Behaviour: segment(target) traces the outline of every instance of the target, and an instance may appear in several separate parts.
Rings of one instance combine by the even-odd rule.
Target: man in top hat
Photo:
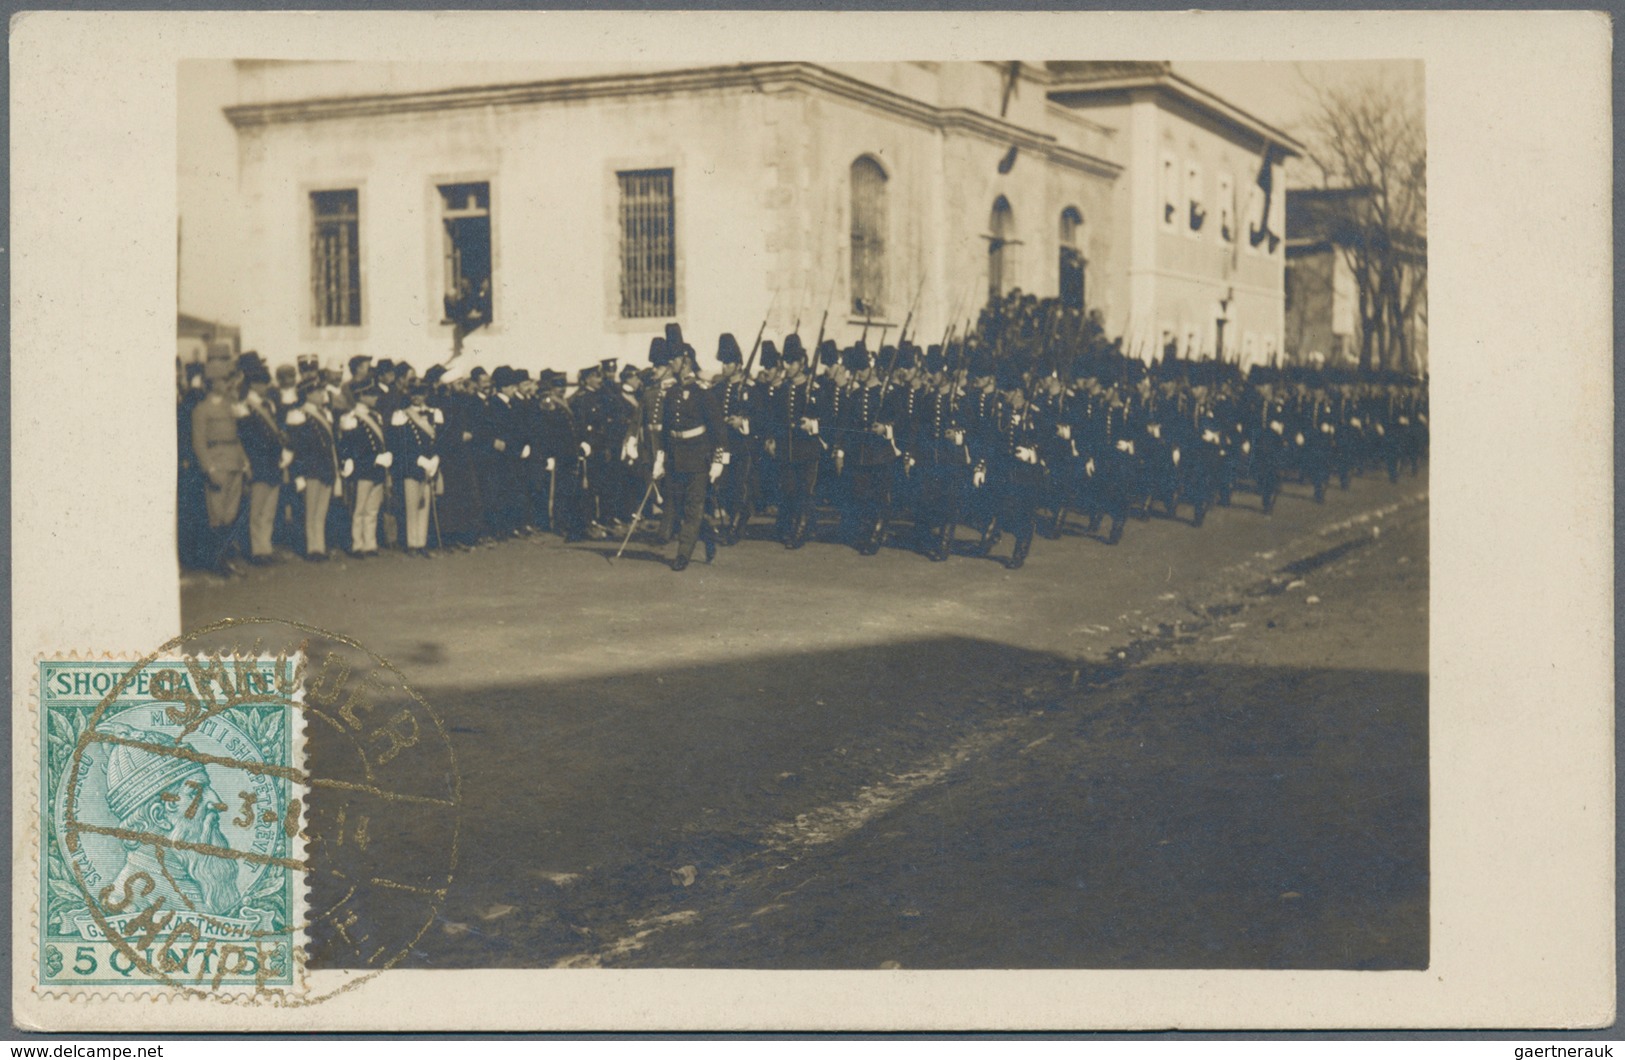
[[[430,559],[427,545],[431,514],[439,481],[440,465],[437,438],[444,421],[444,414],[428,405],[429,387],[415,379],[403,388],[407,404],[390,415],[390,448],[397,458],[396,470],[400,480],[406,554]]]
[[[753,475],[757,425],[751,422],[756,415],[756,389],[744,375],[742,351],[731,332],[719,336],[717,355],[719,373],[712,387],[712,397],[726,430],[723,473],[713,490],[721,520],[719,535],[722,543],[732,545],[739,540],[753,513],[754,503]]]
[[[243,374],[247,388],[245,402],[248,412],[239,422],[239,432],[250,467],[250,512],[249,516],[250,564],[261,566],[273,563],[273,535],[275,528],[278,498],[285,469],[291,464],[294,453],[288,449],[271,393],[271,376],[262,364],[251,364]]]
[[[287,413],[286,424],[294,459],[289,469],[295,490],[304,498],[304,553],[307,560],[321,563],[329,558],[326,540],[326,528],[333,491],[340,478],[336,429],[328,410],[329,392],[317,375],[301,379],[297,389],[302,403]]]
[[[695,545],[703,536],[707,562],[714,560],[715,544],[711,527],[705,521],[707,486],[721,477],[726,453],[724,427],[711,394],[699,381],[693,347],[684,346],[672,365],[675,380],[662,406],[662,443],[652,471],[654,478],[668,477],[667,509],[675,511],[680,508],[681,516],[677,530],[678,546],[671,568],[679,573],[688,567]]]
[[[350,483],[353,490],[350,553],[358,560],[376,556],[379,515],[385,486],[395,456],[389,449],[384,423],[376,409],[381,393],[376,381],[366,380],[353,390],[358,405],[340,418],[339,454],[341,459],[341,476]]]
[[[199,551],[207,564],[222,573],[231,573],[229,554],[249,463],[239,437],[236,394],[239,379],[228,343],[215,343],[210,346],[205,365],[205,378],[209,384],[207,396],[195,404],[191,416],[191,436],[194,456],[205,481],[204,497],[208,526],[207,542]]]
[[[765,446],[779,467],[780,507],[779,532],[786,549],[800,549],[806,542],[811,526],[819,463],[825,448],[823,439],[818,387],[806,372],[806,353],[797,341],[793,344],[787,341],[783,356],[784,376],[770,392],[767,412],[768,435]]]

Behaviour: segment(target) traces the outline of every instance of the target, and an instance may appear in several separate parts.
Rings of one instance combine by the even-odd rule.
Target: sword
[[[645,509],[651,496],[655,489],[655,484],[652,478],[636,512],[627,533],[615,555],[610,561],[620,558],[640,523]]]

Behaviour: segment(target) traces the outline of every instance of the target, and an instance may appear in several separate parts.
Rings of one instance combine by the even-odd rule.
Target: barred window
[[[439,185],[442,200],[445,323],[461,323],[468,329],[490,322],[492,314],[493,261],[491,246],[492,229],[490,185],[484,182]]]
[[[358,190],[350,189],[311,192],[310,197],[312,222],[311,237],[312,258],[311,263],[312,317],[315,327],[359,326],[361,322],[361,301]]]
[[[887,221],[886,200],[887,175],[875,160],[866,156],[854,161],[850,168],[851,219],[850,242],[850,285],[853,313],[863,315],[883,315],[886,296],[885,246]]]
[[[990,218],[989,256],[988,265],[989,299],[996,301],[1003,297],[1007,283],[1010,249],[1014,242],[1011,237],[1014,230],[1013,211],[1007,199],[1001,195],[995,201]]]
[[[621,245],[621,317],[626,318],[671,317],[677,313],[674,182],[672,169],[618,172],[620,199]]]

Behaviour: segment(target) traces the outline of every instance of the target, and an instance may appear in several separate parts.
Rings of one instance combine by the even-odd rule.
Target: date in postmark
[[[391,664],[341,636],[295,622],[226,621],[178,638],[142,659],[43,657],[37,659],[38,759],[38,885],[36,989],[48,993],[157,992],[298,1005],[315,1003],[398,963],[439,913],[456,864],[460,783],[447,735],[438,718]],[[331,988],[311,988],[310,970],[342,972]]]

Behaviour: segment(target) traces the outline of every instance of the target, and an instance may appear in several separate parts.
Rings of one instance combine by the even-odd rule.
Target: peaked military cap
[[[741,351],[737,341],[732,333],[722,333],[719,337],[716,358],[720,364],[737,364],[742,363],[743,359]]]

